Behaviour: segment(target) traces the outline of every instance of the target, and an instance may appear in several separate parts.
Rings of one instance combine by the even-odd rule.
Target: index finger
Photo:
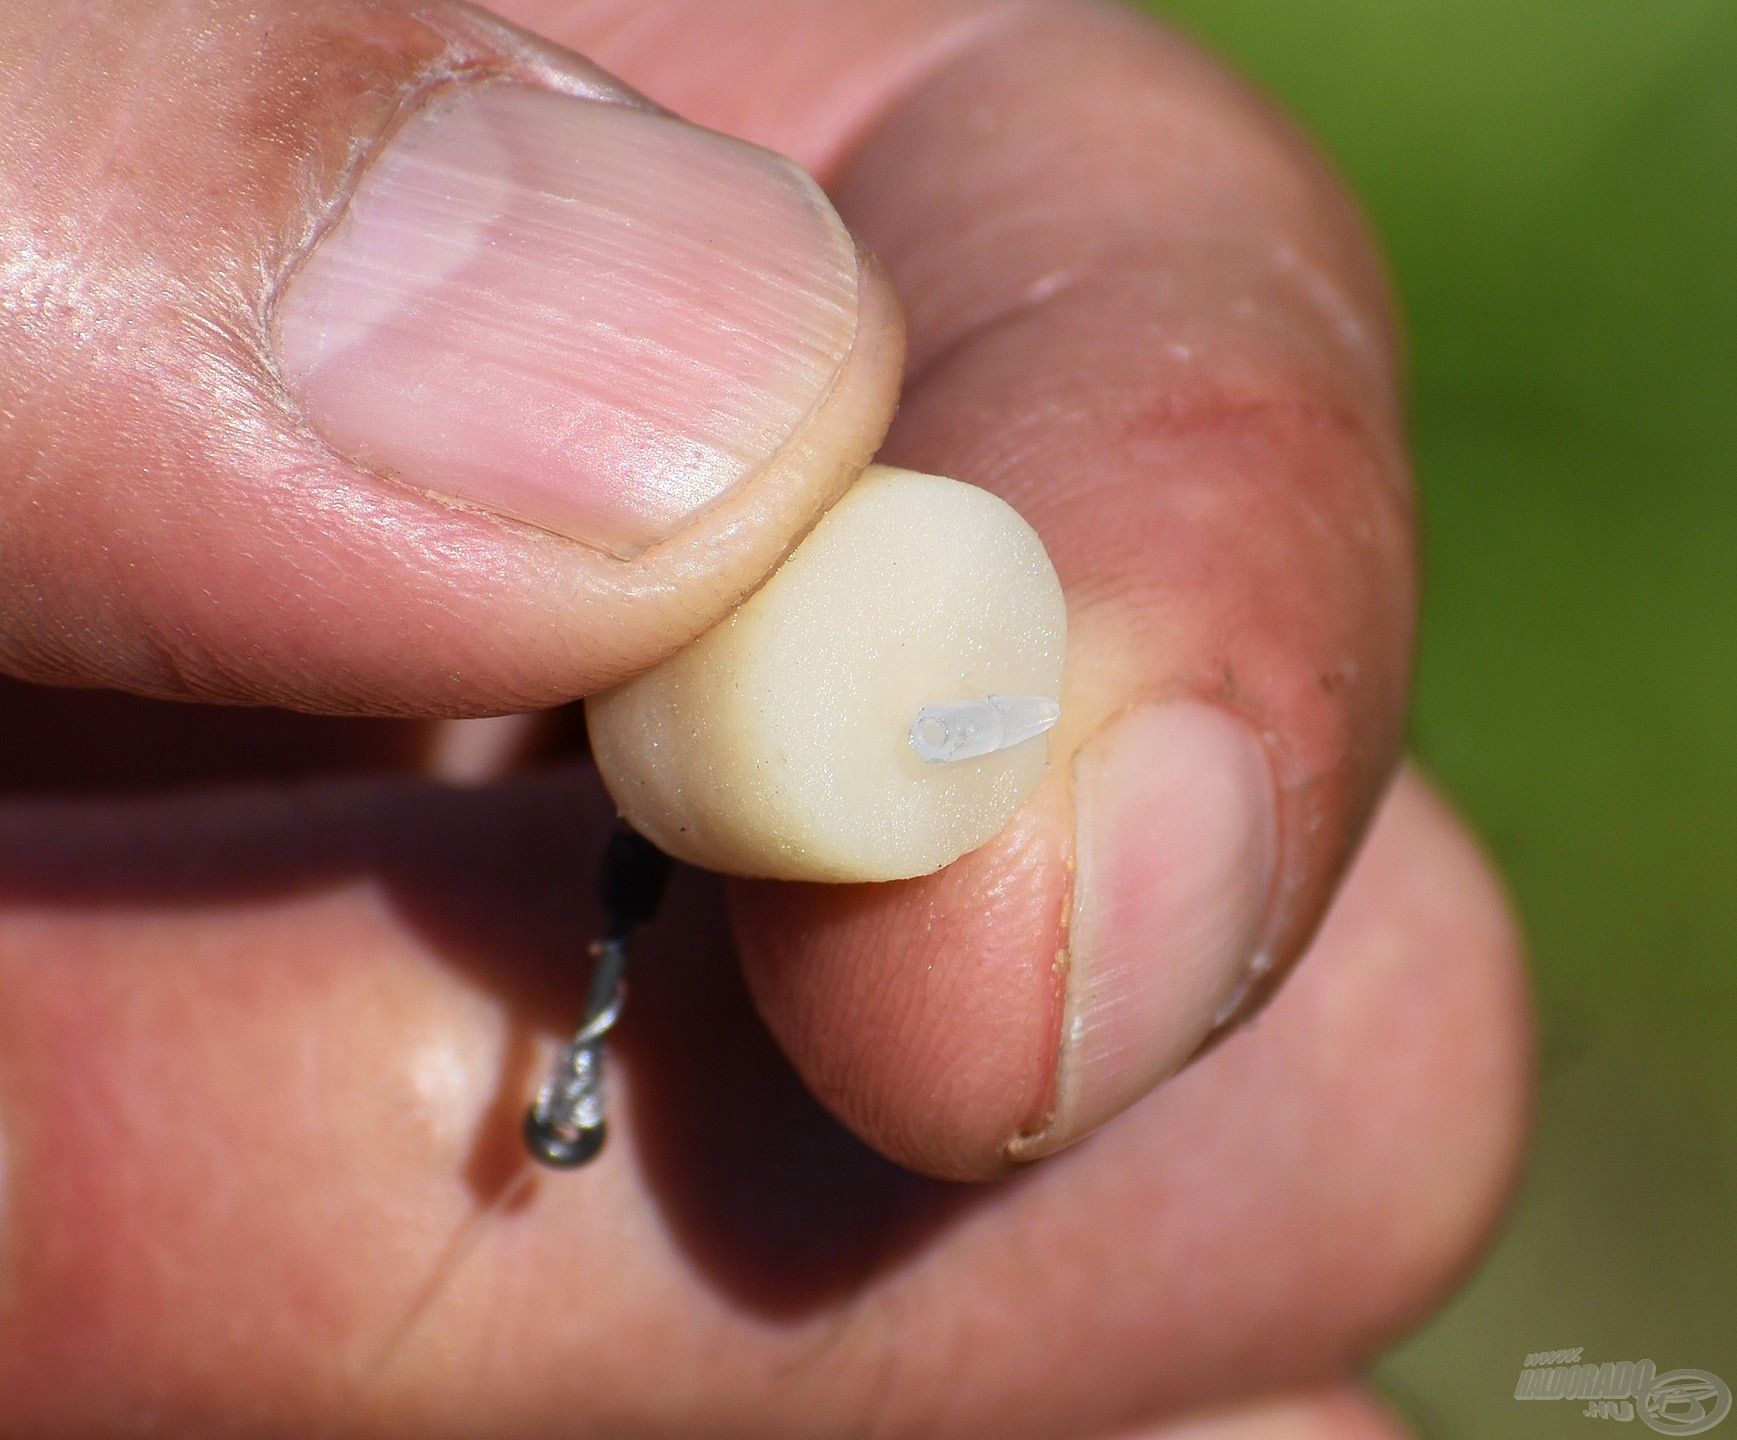
[[[1413,517],[1397,400],[1395,330],[1381,267],[1354,206],[1312,149],[1266,103],[1182,40],[1121,10],[1081,4],[816,7],[776,0],[725,9],[684,0],[638,7],[630,26],[608,4],[561,8],[523,0],[513,7],[688,113],[794,151],[819,168],[841,212],[889,268],[910,315],[911,370],[886,457],[977,482],[1007,497],[1043,534],[1070,598],[1070,663],[1049,781],[1001,840],[938,876],[874,890],[756,887],[736,917],[760,1009],[819,1095],[864,1134],[907,1162],[948,1174],[981,1174],[1064,1145],[1126,1107],[1186,1061],[1219,1022],[1248,1008],[1276,982],[1316,924],[1397,760],[1410,667],[1414,604]],[[755,86],[725,62],[752,50]]]

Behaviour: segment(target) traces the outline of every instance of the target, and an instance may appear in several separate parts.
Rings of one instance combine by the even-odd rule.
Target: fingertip
[[[1120,1436],[1116,1440],[1407,1440],[1411,1433],[1386,1406],[1364,1389],[1348,1386],[1311,1394],[1241,1403],[1196,1417]]]
[[[996,839],[933,876],[881,885],[840,886],[739,883],[732,890],[731,914],[751,994],[762,1017],[818,1099],[871,1144],[912,1169],[947,1179],[984,1181],[1009,1173],[1009,1140],[1040,1125],[1054,1103],[1055,1039],[1061,1021],[1070,873],[1067,788],[1051,777]]]

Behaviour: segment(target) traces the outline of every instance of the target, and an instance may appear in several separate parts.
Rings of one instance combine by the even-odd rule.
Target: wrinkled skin
[[[1529,1045],[1517,939],[1499,888],[1460,823],[1399,757],[1415,607],[1413,526],[1387,289],[1354,207],[1288,124],[1184,42],[1122,12],[1075,3],[513,0],[502,13],[549,43],[442,3],[37,3],[0,18],[0,670],[0,1158],[0,1434],[1315,1436],[1397,1433],[1350,1385],[1360,1366],[1440,1300],[1486,1242],[1512,1180],[1527,1117]],[[792,155],[820,178],[866,252],[857,346],[800,463],[774,464],[675,542],[624,565],[528,527],[453,508],[350,464],[311,437],[271,373],[267,322],[274,293],[396,100],[439,70],[619,91],[561,46],[684,116]],[[882,454],[992,487],[1038,526],[1070,594],[1070,672],[1050,777],[1001,839],[937,876],[889,887],[738,887],[683,874],[637,966],[607,1154],[584,1175],[527,1180],[516,1116],[574,1002],[573,951],[595,922],[582,897],[610,815],[564,724],[448,721],[567,701],[670,653],[761,580],[883,437],[903,359],[903,395]],[[1016,1142],[1053,1125],[1073,869],[1072,754],[1129,704],[1177,695],[1210,700],[1259,733],[1275,780],[1278,858],[1261,981],[1194,1062],[1091,1137],[1027,1167]],[[1186,838],[1159,827],[1124,863],[1134,881],[1180,863]]]

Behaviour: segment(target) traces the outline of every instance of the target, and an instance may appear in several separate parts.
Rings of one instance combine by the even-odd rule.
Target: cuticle
[[[456,93],[461,86],[486,83],[506,73],[498,61],[482,61],[434,67],[401,88],[384,109],[372,132],[355,138],[336,185],[315,205],[310,205],[308,218],[299,237],[287,246],[273,266],[259,304],[259,333],[268,340],[275,334],[277,310],[290,281],[346,214],[368,169],[414,117],[425,111],[448,89]],[[275,346],[268,343],[266,357],[273,380],[287,394],[276,363]]]

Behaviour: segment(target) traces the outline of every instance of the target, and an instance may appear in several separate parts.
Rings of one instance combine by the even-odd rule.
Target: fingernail
[[[1193,1053],[1254,962],[1263,932],[1276,861],[1276,808],[1269,761],[1255,732],[1234,716],[1205,702],[1180,701],[1128,710],[1082,747],[1074,762],[1076,865],[1067,986],[1054,1115],[1042,1134],[1015,1146],[1022,1158],[1062,1148],[1115,1116],[1180,1067]]]
[[[280,371],[312,427],[345,457],[431,493],[530,523],[613,553],[628,556],[667,536],[766,465],[827,393],[856,333],[858,270],[853,242],[813,180],[785,159],[647,110],[498,83],[454,87],[411,118],[365,169],[345,210],[290,278],[276,310]]]

